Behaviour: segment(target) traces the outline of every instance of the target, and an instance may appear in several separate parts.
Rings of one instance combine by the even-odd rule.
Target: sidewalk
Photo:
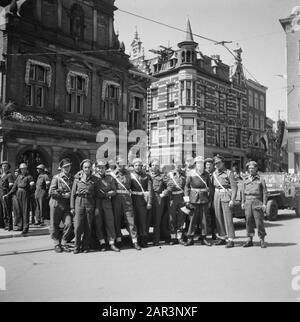
[[[45,226],[41,227],[37,227],[33,225],[30,225],[29,231],[27,235],[26,233],[26,237],[37,236],[49,235],[49,221],[45,220]],[[3,239],[14,238],[23,237],[21,231],[7,231],[3,229],[0,229],[0,240]]]

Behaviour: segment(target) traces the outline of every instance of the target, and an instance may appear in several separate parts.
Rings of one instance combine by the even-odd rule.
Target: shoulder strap
[[[137,182],[143,193],[145,193],[145,192],[141,184],[134,174],[132,173],[131,172],[131,177]]]
[[[199,174],[195,171],[193,171],[192,174],[195,174],[205,185],[207,189],[208,189],[208,188],[207,184]]]
[[[170,171],[169,175],[172,180],[177,187],[183,192],[185,192],[183,190],[178,184],[175,180],[173,175]]]
[[[226,190],[222,184],[220,182],[216,176],[216,173],[213,174],[214,178],[219,185],[222,189]]]
[[[63,182],[67,187],[71,192],[71,189],[67,182],[62,178],[63,177],[58,176],[58,180]]]
[[[126,191],[130,193],[126,187],[122,184],[123,183],[119,181],[121,180],[119,180],[114,172],[112,172],[108,174],[113,177],[121,187],[123,187]]]

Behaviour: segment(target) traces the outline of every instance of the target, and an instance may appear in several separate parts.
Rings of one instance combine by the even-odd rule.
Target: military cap
[[[199,156],[195,158],[195,162],[204,162],[204,158],[201,156]]]
[[[221,155],[216,155],[214,158],[214,162],[215,164],[220,162],[224,162],[224,157],[220,156]]]
[[[214,162],[213,158],[206,158],[204,161],[205,165],[207,163],[214,163]]]
[[[26,168],[27,170],[28,167],[26,163],[22,163],[19,165],[19,169],[25,169]]]
[[[37,169],[44,170],[45,172],[45,165],[41,164],[37,166]]]
[[[82,169],[84,164],[86,163],[90,163],[92,166],[92,161],[90,159],[86,159],[82,161],[80,165],[81,170]]]
[[[70,160],[71,159],[66,158],[62,160],[59,164],[59,165],[58,169],[60,170],[65,167],[71,166],[72,164]]]
[[[8,165],[8,168],[11,169],[11,166],[8,161],[4,161],[0,164],[1,166],[4,165]]]
[[[143,165],[143,162],[141,158],[135,158],[132,162],[133,165],[137,163],[141,163],[139,164]]]
[[[248,168],[250,165],[256,167],[257,169],[258,165],[257,162],[253,161],[251,161],[246,164],[246,168]]]
[[[95,167],[106,167],[107,166],[107,162],[100,160],[95,163]]]

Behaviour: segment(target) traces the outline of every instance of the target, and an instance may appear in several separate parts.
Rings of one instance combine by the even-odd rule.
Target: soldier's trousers
[[[255,233],[255,227],[257,227],[258,233],[258,235],[260,239],[264,239],[267,234],[266,233],[264,223],[264,214],[261,208],[260,208],[264,204],[258,199],[247,200],[246,198],[245,205],[246,227],[248,237],[254,237]],[[256,207],[260,207],[258,208],[260,209],[256,209]]]
[[[57,201],[57,200],[50,199],[49,205],[50,207],[50,233],[53,240],[55,246],[60,245],[60,244],[65,245],[69,242],[71,242],[74,237],[74,228],[73,223],[72,216],[70,212],[69,200],[61,200]],[[64,224],[63,231],[60,227],[61,222]]]
[[[125,220],[126,228],[128,231],[131,237],[133,243],[137,243],[137,230],[136,226],[134,222],[134,213],[132,201],[130,194],[118,194],[114,197],[112,199],[114,217],[115,221],[115,227],[117,240],[122,238],[122,231],[121,233],[122,225],[122,220],[123,216],[125,216]]]
[[[14,209],[15,221],[18,227],[24,231],[28,231],[29,227],[30,198],[30,194],[25,189],[21,189],[19,188],[16,193],[14,201]]]
[[[214,206],[214,204],[212,204],[211,207],[208,208],[208,214],[207,219],[208,233],[212,233],[212,234],[216,232],[217,227],[216,222],[216,216]]]
[[[107,239],[111,245],[112,244],[113,244],[116,238],[115,226],[114,221],[114,217],[111,199],[99,199],[96,201],[95,220],[95,226],[96,236],[99,241],[100,241]]]
[[[182,213],[180,209],[184,206],[184,203],[183,194],[179,195],[173,195],[171,199],[170,206],[169,214],[170,222],[170,228],[171,238],[177,238],[178,236],[180,239],[183,231],[183,227],[186,217],[186,215]]]
[[[214,206],[216,215],[216,219],[217,229],[219,237],[227,237],[231,239],[235,239],[235,232],[233,223],[233,219],[231,210],[229,206],[229,202],[225,202],[221,200],[222,198],[222,193],[221,193],[217,190],[216,190],[214,198]]]
[[[146,201],[145,202],[144,196],[140,196],[134,195],[132,197],[134,213],[135,224],[137,228],[137,232],[139,237],[146,239],[148,236],[148,232],[149,232],[147,228],[148,226],[148,213]]]
[[[88,250],[90,246],[91,241],[92,227],[94,221],[95,209],[95,202],[93,198],[88,198],[77,196],[75,202],[75,216],[74,220],[75,240],[75,249],[80,250],[80,249],[84,250]]]
[[[153,203],[152,210],[152,214],[154,231],[153,242],[155,243],[159,242],[161,237],[165,240],[167,240],[171,237],[169,237],[170,233],[168,225],[169,220],[168,219],[168,212],[166,208],[168,200],[168,198],[167,197],[161,198],[159,193],[154,193]]]
[[[3,217],[4,228],[5,227],[12,229],[13,228],[13,224],[12,209],[12,198],[10,197],[6,197],[4,200],[1,195],[0,206],[0,214],[2,211]]]
[[[191,204],[194,208],[190,217],[190,222],[187,235],[189,236],[187,237],[193,237],[195,233],[197,225],[200,225],[203,238],[204,237],[206,237],[207,233],[207,223],[206,219],[208,211],[208,204],[206,203],[204,204]]]
[[[4,213],[3,200],[2,195],[0,195],[1,200],[0,201],[0,228],[4,228],[5,226],[4,217],[5,217]]]
[[[40,223],[44,221],[45,218],[47,218],[47,197],[47,193],[46,191],[42,191],[36,194],[35,195],[35,202],[36,206],[35,211],[35,221],[36,223]]]

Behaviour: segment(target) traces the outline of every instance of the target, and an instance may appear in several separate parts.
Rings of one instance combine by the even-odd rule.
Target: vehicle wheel
[[[298,200],[296,204],[296,210],[295,208],[296,213],[296,217],[299,218],[300,218],[300,200]]]
[[[278,205],[276,200],[269,200],[267,204],[267,208],[266,211],[267,217],[269,221],[275,221],[278,215]]]

